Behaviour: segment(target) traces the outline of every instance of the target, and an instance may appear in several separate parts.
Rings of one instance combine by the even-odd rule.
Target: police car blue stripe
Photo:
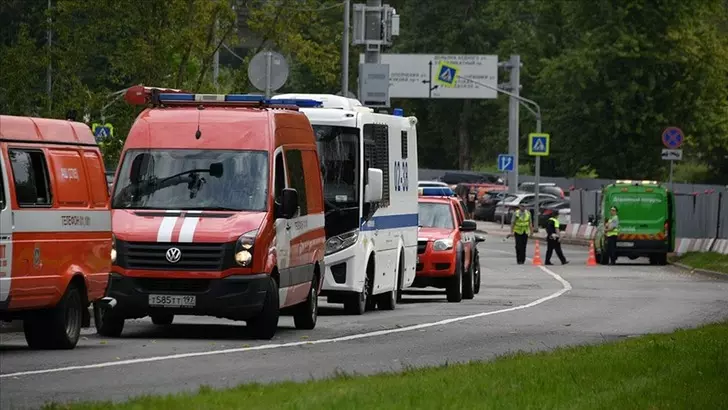
[[[363,219],[361,221],[362,225],[360,229],[362,231],[367,231],[387,229],[393,229],[418,226],[418,214],[402,214],[392,215],[376,216],[366,223]]]

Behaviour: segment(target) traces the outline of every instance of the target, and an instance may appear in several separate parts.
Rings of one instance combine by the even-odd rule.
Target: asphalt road
[[[295,331],[291,318],[282,318],[278,335],[272,341],[262,342],[248,339],[244,324],[210,318],[178,317],[170,327],[155,327],[148,318],[128,322],[121,339],[103,339],[87,328],[77,348],[71,351],[28,351],[22,333],[0,333],[0,408],[36,408],[48,401],[64,402],[79,400],[123,400],[135,395],[195,390],[201,385],[223,387],[251,381],[300,380],[324,377],[338,371],[366,374],[400,369],[404,366],[423,366],[483,359],[518,350],[544,350],[558,346],[609,341],[654,332],[664,332],[728,318],[728,282],[688,275],[672,267],[652,267],[641,261],[628,265],[587,267],[585,248],[564,247],[571,264],[546,268],[515,264],[512,241],[491,235],[480,247],[483,285],[477,298],[457,304],[447,303],[444,294],[434,291],[424,295],[406,296],[404,302],[391,312],[374,311],[358,317],[341,315],[340,305],[323,305],[317,328],[311,331]]]

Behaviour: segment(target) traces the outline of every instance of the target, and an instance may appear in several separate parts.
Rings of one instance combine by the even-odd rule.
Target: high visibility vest
[[[552,221],[554,224],[555,229],[558,231],[560,227],[560,224],[557,218],[553,217],[552,217],[548,219],[550,220],[548,221]]]
[[[515,219],[514,229],[514,233],[518,234],[522,234],[528,232],[530,226],[530,222],[531,216],[529,211],[521,212],[521,210],[516,210],[514,215]]]
[[[618,221],[613,231],[607,231],[606,236],[610,237],[611,236],[616,236],[619,234],[619,230]],[[618,217],[611,217],[608,222],[608,224],[612,224],[617,218]]]

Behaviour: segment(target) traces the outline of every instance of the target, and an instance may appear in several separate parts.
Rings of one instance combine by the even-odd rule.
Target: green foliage
[[[503,61],[511,54],[522,55],[521,94],[541,104],[544,130],[552,135],[552,155],[542,160],[542,174],[554,176],[667,179],[668,166],[660,157],[662,129],[678,125],[686,133],[685,164],[676,164],[675,180],[728,184],[728,5],[724,0],[643,2],[638,0],[581,2],[561,0],[428,1],[425,8],[420,0],[391,0],[401,16],[401,33],[389,53],[470,53],[497,54]],[[136,84],[181,88],[201,92],[256,92],[247,79],[247,62],[255,53],[269,47],[286,55],[291,69],[287,84],[277,92],[339,92],[343,4],[337,0],[245,0],[145,0],[142,8],[136,0],[53,0],[54,8],[48,15],[45,0],[4,0],[0,8],[0,113],[63,118],[70,108],[89,115],[90,122],[109,121],[115,125],[116,137],[103,145],[109,163],[113,164],[139,108],[129,106],[110,94]],[[392,100],[392,104],[419,118],[418,142],[421,168],[494,168],[492,158],[507,150],[508,98],[503,95],[496,100]],[[239,27],[246,27],[260,40],[241,56],[246,60],[239,68],[221,67],[217,88],[212,81],[211,66],[214,53],[221,43],[234,47]],[[521,172],[530,172],[534,160],[527,156],[526,136],[535,130],[535,119],[526,109],[520,109]],[[356,92],[360,47],[350,47],[349,89]],[[46,95],[46,74],[49,61],[53,69],[52,100]],[[53,44],[49,51],[46,40],[49,14],[52,18]],[[245,8],[246,21],[237,21],[232,5]],[[499,83],[508,82],[509,72],[500,70]]]

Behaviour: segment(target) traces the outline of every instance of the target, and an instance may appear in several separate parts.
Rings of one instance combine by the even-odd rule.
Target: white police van
[[[321,108],[300,108],[309,119],[315,132],[322,169],[326,208],[325,221],[326,236],[325,277],[321,295],[326,296],[329,303],[343,303],[347,313],[360,315],[375,308],[393,310],[401,297],[401,291],[413,283],[416,271],[418,219],[418,201],[417,192],[418,174],[416,117],[403,117],[401,110],[395,109],[394,115],[376,113],[355,99],[327,94],[283,94],[272,97],[276,99],[303,99],[321,101]]]

